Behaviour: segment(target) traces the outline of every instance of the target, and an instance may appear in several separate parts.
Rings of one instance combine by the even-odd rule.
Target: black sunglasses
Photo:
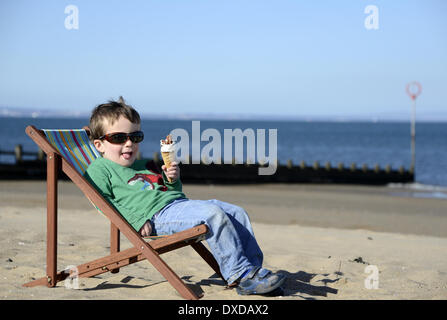
[[[121,144],[125,143],[129,139],[134,143],[139,143],[143,141],[144,137],[144,133],[141,131],[136,131],[131,133],[127,133],[119,132],[106,134],[98,138],[100,140],[104,140],[104,139],[113,144]]]

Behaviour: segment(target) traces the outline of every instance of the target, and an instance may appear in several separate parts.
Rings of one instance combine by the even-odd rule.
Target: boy
[[[217,200],[190,200],[183,194],[179,166],[175,161],[169,169],[162,165],[162,174],[157,174],[155,169],[149,167],[145,160],[136,160],[140,142],[144,139],[144,134],[140,130],[140,115],[120,97],[119,101],[110,101],[93,109],[90,121],[91,138],[95,147],[102,154],[88,168],[85,174],[86,179],[110,202],[142,237],[158,234],[172,234],[205,223],[209,229],[206,239],[212,253],[220,267],[221,273],[230,287],[236,286],[237,292],[242,295],[270,293],[279,288],[286,277],[262,268],[263,255],[255,239],[248,215],[242,208]]]

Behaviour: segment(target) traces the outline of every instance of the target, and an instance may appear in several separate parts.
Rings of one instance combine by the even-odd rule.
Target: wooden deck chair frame
[[[57,189],[59,168],[77,185],[84,194],[111,222],[110,243],[110,255],[77,266],[78,277],[90,277],[107,272],[116,273],[122,267],[147,259],[155,268],[178,292],[183,298],[194,300],[201,298],[204,294],[197,294],[181,280],[179,276],[161,259],[160,254],[190,245],[209,265],[223,280],[218,264],[212,255],[202,242],[208,230],[207,226],[203,224],[172,235],[162,237],[148,242],[143,239],[131,226],[100,194],[57,150],[48,140],[43,132],[33,126],[28,126],[25,131],[29,136],[47,155],[47,236],[46,263],[46,276],[24,284],[25,288],[40,285],[45,285],[49,287],[55,287],[57,282],[65,280],[70,274],[63,271],[57,272],[57,226],[58,194]],[[133,247],[120,252],[120,231],[132,243]]]

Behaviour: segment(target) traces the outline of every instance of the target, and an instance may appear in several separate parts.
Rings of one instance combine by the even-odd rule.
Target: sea
[[[310,166],[317,160],[322,166],[329,162],[334,168],[341,162],[347,167],[354,163],[359,167],[365,164],[372,169],[377,164],[382,168],[389,164],[394,170],[402,167],[409,170],[411,163],[411,136],[410,123],[400,122],[339,122],[293,121],[245,120],[175,120],[143,119],[141,126],[146,138],[139,147],[143,157],[151,158],[155,152],[159,151],[159,141],[173,130],[182,129],[187,133],[191,147],[193,136],[193,125],[199,125],[201,134],[208,129],[215,129],[221,137],[222,158],[224,151],[224,129],[240,129],[254,132],[258,141],[258,132],[265,132],[265,155],[269,153],[269,132],[276,130],[277,148],[277,158],[280,164],[286,164],[289,159],[297,165],[303,160]],[[414,190],[430,190],[433,197],[447,198],[447,122],[422,122],[416,124],[415,146],[415,183],[405,186]],[[24,152],[37,152],[37,147],[25,132],[26,125],[31,125],[46,129],[81,128],[88,123],[88,118],[34,118],[0,117],[0,135],[6,138],[0,140],[0,151],[12,151],[16,145],[22,145]],[[14,156],[0,154],[0,163],[11,163],[15,161]],[[201,150],[209,141],[205,139],[201,143]],[[247,161],[245,152],[243,161]],[[391,189],[397,185],[390,185]]]

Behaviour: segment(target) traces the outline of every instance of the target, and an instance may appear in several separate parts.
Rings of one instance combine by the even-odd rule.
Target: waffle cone
[[[171,163],[175,161],[175,152],[161,152],[164,164],[168,169],[171,165]],[[173,181],[169,178],[168,177],[169,182],[171,182]]]

